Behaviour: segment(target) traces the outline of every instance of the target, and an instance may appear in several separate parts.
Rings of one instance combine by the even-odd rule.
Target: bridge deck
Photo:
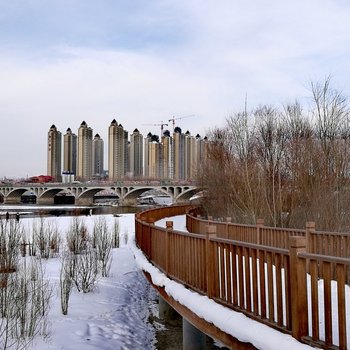
[[[116,197],[120,203],[130,201],[134,201],[143,193],[147,191],[154,190],[172,197],[174,202],[187,200],[196,192],[197,187],[190,183],[172,183],[162,184],[161,182],[157,183],[144,182],[140,181],[135,182],[127,181],[123,182],[121,181],[117,183],[72,183],[68,184],[62,183],[29,184],[27,183],[9,184],[0,186],[0,197],[5,204],[20,204],[22,195],[25,193],[31,195],[37,204],[54,204],[55,197],[59,194],[67,196],[73,197],[75,204],[86,205],[92,204],[96,194],[103,192]]]
[[[163,271],[167,276],[231,309],[238,311],[255,320],[287,334],[293,335],[297,340],[329,349],[339,348],[344,349],[348,347],[345,292],[348,288],[345,283],[349,270],[350,261],[347,257],[324,256],[317,249],[324,251],[322,244],[306,244],[306,240],[313,242],[316,238],[334,245],[332,251],[345,255],[344,250],[335,248],[344,243],[346,234],[315,233],[313,227],[309,225],[306,230],[290,230],[267,228],[261,223],[255,226],[236,225],[228,222],[220,223],[198,218],[194,210],[187,218],[187,228],[196,233],[177,232],[168,222],[167,228],[156,227],[154,222],[164,217],[169,217],[185,213],[188,207],[177,206],[168,208],[150,210],[136,215],[136,242],[150,262]],[[324,282],[325,300],[318,300],[318,282],[321,278]],[[338,292],[337,305],[338,315],[333,312],[331,295]],[[339,289],[331,292],[331,281],[335,281]],[[261,244],[255,242],[271,242],[270,246]],[[311,284],[307,284],[307,276],[311,276]],[[308,319],[312,324],[309,333]],[[327,241],[329,234],[333,238]],[[320,324],[325,324],[324,331]],[[286,234],[288,245],[286,249]],[[230,236],[237,239],[226,238]]]

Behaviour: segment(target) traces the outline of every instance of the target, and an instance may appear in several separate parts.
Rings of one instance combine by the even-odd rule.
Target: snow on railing
[[[265,228],[261,220],[257,226],[237,225],[229,222],[217,222],[197,217],[196,211],[185,205],[154,209],[136,214],[136,242],[148,259],[169,277],[198,292],[234,310],[239,311],[256,320],[288,334],[303,342],[329,348],[338,347],[343,350],[350,346],[347,339],[347,321],[350,317],[347,313],[348,307],[345,301],[349,294],[349,288],[346,284],[350,260],[317,254],[312,251],[321,244],[307,244],[314,239],[323,240],[315,235],[314,225],[308,223],[305,230]],[[166,228],[157,227],[153,223],[162,218],[184,214],[189,211],[186,221],[189,232],[174,231],[171,220],[167,222]],[[343,239],[344,235],[332,235]]]

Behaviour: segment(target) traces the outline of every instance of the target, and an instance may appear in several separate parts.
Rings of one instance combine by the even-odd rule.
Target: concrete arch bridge
[[[181,202],[186,201],[197,192],[197,187],[192,185],[157,185],[137,184],[121,186],[113,185],[87,184],[64,184],[58,183],[54,184],[28,184],[8,185],[0,186],[0,198],[4,204],[20,204],[24,192],[34,198],[33,203],[48,205],[55,204],[55,198],[59,195],[74,197],[74,204],[81,205],[92,205],[94,202],[94,196],[104,191],[109,196],[114,195],[120,204],[128,205],[136,203],[136,199],[143,193],[150,190],[156,190],[161,193],[171,196],[174,202]]]

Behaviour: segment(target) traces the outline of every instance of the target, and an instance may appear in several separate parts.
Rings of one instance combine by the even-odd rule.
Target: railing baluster
[[[312,327],[312,337],[315,341],[319,339],[319,318],[318,297],[318,265],[316,260],[311,260],[309,265],[311,280],[311,301],[312,299],[311,305]]]
[[[339,349],[347,349],[346,321],[346,314],[345,291],[345,280],[346,272],[345,265],[337,264],[336,267],[337,282],[338,304],[338,322],[339,344]]]
[[[326,346],[331,346],[332,344],[333,337],[332,332],[332,313],[331,290],[331,263],[327,262],[322,262],[323,268],[324,290],[324,306],[325,338]]]

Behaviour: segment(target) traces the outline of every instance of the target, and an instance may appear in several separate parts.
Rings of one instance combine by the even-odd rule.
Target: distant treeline
[[[285,105],[281,108],[263,105],[249,111],[242,111],[227,118],[225,126],[212,129],[209,136],[210,142],[207,158],[198,173],[198,181],[206,190],[204,205],[208,213],[217,217],[231,216],[234,221],[244,223],[255,223],[257,218],[264,218],[266,225],[286,227],[303,228],[306,221],[315,221],[317,229],[342,231],[350,229],[350,120],[348,98],[331,86],[331,80],[328,76],[323,82],[311,83],[312,105],[306,112],[298,101]]]

